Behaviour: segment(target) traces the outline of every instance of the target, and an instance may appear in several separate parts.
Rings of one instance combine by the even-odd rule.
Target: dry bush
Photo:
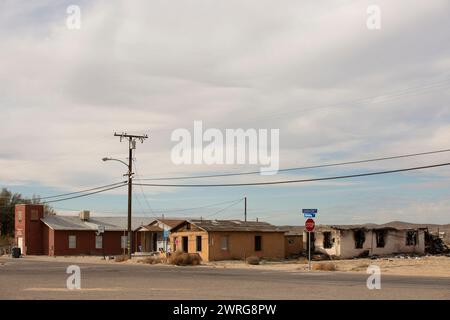
[[[254,265],[259,265],[260,263],[260,258],[256,256],[251,256],[246,259],[247,264]]]
[[[308,263],[308,259],[305,257],[301,257],[299,258],[298,259],[298,264],[306,264]]]
[[[124,262],[130,259],[128,257],[127,255],[119,255],[121,256],[116,256],[115,258],[115,262]]]
[[[316,264],[312,265],[312,269],[314,270],[327,271],[336,271],[337,269],[335,264],[331,263],[324,263],[320,264]]]
[[[199,254],[193,253],[185,253],[180,251],[176,251],[176,252],[172,254],[168,260],[169,263],[175,265],[181,266],[194,265],[199,265],[201,262],[201,258]]]
[[[151,264],[157,264],[165,262],[163,261],[165,260],[161,257],[157,256],[149,256],[151,257],[146,257],[137,261],[138,263]]]

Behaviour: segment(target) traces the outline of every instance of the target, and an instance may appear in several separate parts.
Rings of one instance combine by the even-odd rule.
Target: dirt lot
[[[427,257],[407,258],[391,258],[369,259],[355,259],[327,261],[312,261],[312,268],[318,270],[334,269],[334,271],[366,273],[368,265],[375,265],[380,267],[382,273],[396,275],[420,276],[443,277],[450,277],[450,257],[444,256],[425,256]],[[264,262],[259,265],[248,265],[241,261],[224,261],[208,263],[208,265],[218,268],[249,268],[285,271],[291,272],[308,270],[308,264],[306,259],[299,259],[299,260],[280,262]],[[322,267],[332,264],[332,268]]]

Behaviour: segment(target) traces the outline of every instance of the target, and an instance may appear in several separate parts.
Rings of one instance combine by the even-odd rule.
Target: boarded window
[[[201,252],[202,250],[202,236],[197,236],[196,239],[196,250],[197,252]]]
[[[360,229],[358,230],[354,230],[354,236],[355,244],[355,248],[359,249],[363,248],[363,247],[365,240],[365,234],[364,230]]]
[[[385,246],[385,240],[386,234],[385,230],[376,230],[375,235],[376,233],[376,244],[377,248],[384,248]]]
[[[326,249],[332,248],[332,245],[331,232],[323,232],[323,247]]]
[[[69,235],[68,239],[69,241],[69,249],[75,249],[76,247],[76,236],[74,235]]]
[[[39,215],[38,210],[34,209],[32,210],[31,211],[31,215],[30,220],[33,221],[38,221],[39,219]]]
[[[261,251],[262,249],[262,237],[260,236],[256,236],[254,237],[255,241],[255,251]]]
[[[18,222],[22,222],[22,212],[20,209],[18,212],[18,216],[17,214],[18,218]]]
[[[95,239],[95,248],[98,249],[102,249],[103,245],[102,247],[102,243],[103,241],[102,236],[96,236]]]
[[[221,250],[227,251],[228,249],[228,236],[222,236],[221,239]]]
[[[122,236],[121,237],[121,249],[126,249],[127,247],[128,236],[124,235]]]
[[[413,246],[417,245],[418,236],[418,232],[415,230],[410,230],[406,232],[406,245],[409,246]]]

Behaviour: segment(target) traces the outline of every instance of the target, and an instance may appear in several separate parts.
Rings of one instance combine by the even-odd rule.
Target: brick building
[[[127,245],[127,217],[90,217],[89,212],[84,211],[78,216],[60,216],[56,215],[44,216],[44,207],[41,205],[26,205],[22,204],[15,207],[15,242],[21,249],[23,255],[47,255],[51,256],[64,255],[116,255],[124,253]],[[151,218],[135,217],[132,220],[132,231],[143,225],[147,225],[155,220]],[[97,234],[100,225],[104,228],[104,233]],[[133,251],[136,251],[138,241],[134,241],[134,246]]]

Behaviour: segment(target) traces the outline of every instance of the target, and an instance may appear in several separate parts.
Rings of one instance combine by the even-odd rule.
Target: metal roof
[[[62,230],[85,231],[96,231],[99,225],[105,226],[105,231],[123,231],[127,230],[127,217],[90,217],[88,221],[83,221],[77,216],[66,216],[50,215],[41,219],[44,223],[54,230]],[[143,225],[147,225],[152,222],[155,218],[141,217],[132,217],[132,231]]]
[[[230,231],[253,232],[286,232],[280,228],[265,222],[247,221],[247,222],[239,220],[189,220],[187,221],[206,231],[222,231],[226,232]]]

